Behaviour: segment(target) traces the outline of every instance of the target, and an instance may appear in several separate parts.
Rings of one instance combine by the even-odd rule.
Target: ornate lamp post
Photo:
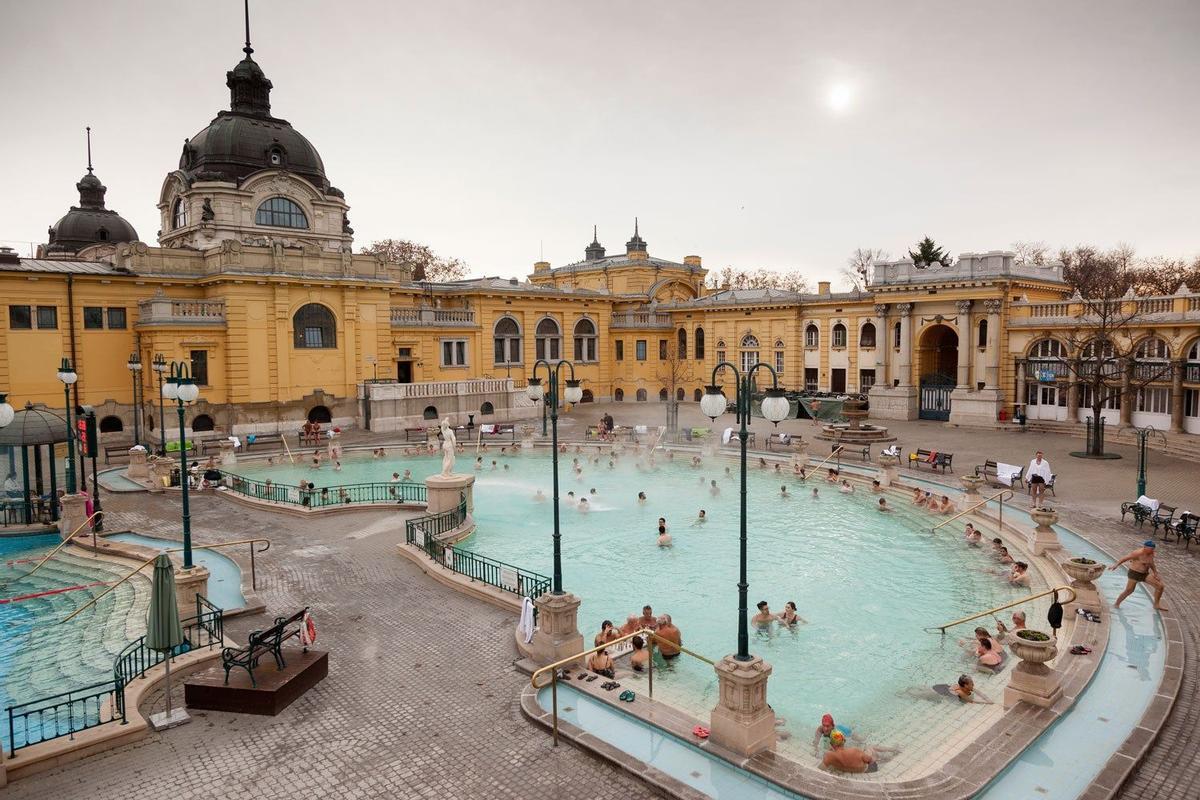
[[[559,371],[564,365],[569,368],[571,377],[566,380],[564,399],[573,405],[582,399],[581,381],[575,379],[573,364],[567,360],[559,360],[554,366],[542,358],[534,362],[533,375],[529,378],[527,391],[530,398],[536,402],[544,399],[549,409],[552,432],[553,494],[553,575],[552,594],[562,595],[561,542],[559,507],[558,450],[557,441],[558,399],[558,389]],[[541,378],[537,377],[539,366],[545,366],[548,378],[548,391],[543,388]]]
[[[66,487],[67,494],[74,494],[76,490],[75,467],[75,436],[72,423],[72,407],[70,399],[71,386],[76,383],[78,377],[72,367],[68,358],[63,356],[57,378],[64,384],[65,412],[67,435],[66,443],[68,452],[67,456]]]
[[[183,561],[183,568],[188,571],[193,567],[190,524],[187,458],[187,445],[185,433],[185,405],[198,399],[199,390],[191,377],[189,365],[181,362],[170,362],[170,376],[163,386],[162,395],[165,399],[177,401],[180,432],[180,482],[182,497]]]
[[[1137,498],[1145,495],[1147,484],[1146,470],[1147,466],[1147,441],[1150,436],[1156,434],[1163,439],[1164,445],[1166,441],[1165,435],[1152,426],[1134,429],[1138,440],[1138,466],[1137,489]]]
[[[141,405],[139,401],[141,386],[141,374],[143,366],[139,352],[133,351],[128,359],[127,366],[131,373],[133,384],[133,414],[135,445],[140,445],[140,429]]]
[[[748,650],[747,549],[747,442],[753,387],[752,376],[758,369],[765,369],[771,374],[773,385],[766,393],[761,405],[763,417],[775,424],[788,417],[789,403],[783,389],[779,387],[776,372],[768,365],[759,361],[742,375],[733,364],[722,362],[715,367],[712,374],[713,384],[707,387],[705,395],[701,398],[701,412],[714,420],[728,409],[724,393],[716,384],[717,372],[726,368],[734,372],[736,385],[736,419],[739,424],[740,456],[740,549],[738,647],[735,659],[739,661],[748,661],[752,658]]]
[[[160,425],[159,429],[160,439],[159,455],[165,455],[165,446],[166,440],[163,385],[164,374],[167,370],[168,366],[164,356],[160,352],[154,356],[152,364],[153,370],[157,373],[159,401],[160,421]]]

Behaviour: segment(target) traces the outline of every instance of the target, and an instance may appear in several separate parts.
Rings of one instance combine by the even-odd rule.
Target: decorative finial
[[[594,230],[593,243],[598,243],[598,238],[597,227],[598,226],[594,225]]]
[[[253,52],[253,48],[251,47],[249,19],[248,0],[244,0],[245,37],[245,46],[243,50],[248,59]]]
[[[635,237],[637,237],[639,232],[638,229],[638,219],[635,215]]]
[[[90,136],[90,126],[86,126],[87,146],[87,170],[88,174],[92,174],[93,172]]]

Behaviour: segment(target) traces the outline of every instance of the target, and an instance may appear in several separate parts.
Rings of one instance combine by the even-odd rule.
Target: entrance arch
[[[919,386],[919,418],[946,421],[950,418],[951,392],[955,389],[958,359],[959,336],[953,328],[943,324],[935,324],[921,334],[918,350]]]

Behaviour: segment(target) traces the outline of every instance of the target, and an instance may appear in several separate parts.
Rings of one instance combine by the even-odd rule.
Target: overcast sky
[[[956,253],[1006,248],[1018,238],[1058,244],[1130,242],[1143,254],[1192,255],[1200,251],[1200,2],[1015,2],[662,2],[510,2],[261,0],[250,3],[254,56],[274,84],[271,109],[308,137],[321,152],[331,182],[345,191],[358,248],[385,236],[415,240],[468,261],[474,274],[525,275],[542,252],[555,265],[579,259],[596,223],[609,253],[622,250],[636,215],[653,254],[672,259],[698,253],[707,267],[798,269],[812,279],[835,277],[854,247],[882,247],[897,257],[925,233]],[[0,127],[0,241],[45,242],[47,227],[79,199],[73,186],[85,169],[84,125],[93,126],[95,170],[108,187],[107,200],[152,244],[159,226],[156,203],[163,179],[177,164],[182,143],[229,105],[224,73],[242,57],[241,2],[4,0],[0,15],[0,71],[4,119]]]

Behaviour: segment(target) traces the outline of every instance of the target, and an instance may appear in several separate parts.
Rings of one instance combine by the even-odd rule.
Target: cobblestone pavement
[[[331,651],[329,678],[275,719],[197,711],[191,724],[9,786],[8,798],[200,798],[248,795],[257,797],[632,798],[659,796],[637,779],[568,745],[552,750],[545,732],[523,719],[515,692],[523,678],[512,666],[511,615],[438,585],[393,552],[398,532],[349,538],[352,533],[376,529],[382,514],[363,514],[308,522],[238,507],[206,495],[193,500],[193,524],[198,540],[214,541],[252,533],[273,538],[272,550],[260,560],[260,594],[273,615],[312,605],[321,645]],[[922,446],[955,453],[956,472],[963,475],[987,457],[1022,464],[1040,447],[1059,474],[1056,503],[1071,526],[1120,556],[1151,534],[1119,522],[1119,503],[1134,497],[1136,462],[1132,448],[1114,447],[1123,460],[1098,462],[1069,458],[1083,440],[1057,435],[953,429],[937,423],[889,423],[907,450]],[[1159,740],[1126,785],[1121,797],[1172,800],[1200,797],[1200,705],[1195,667],[1186,670],[1177,706]],[[1181,545],[1164,544],[1158,561],[1168,585],[1166,600],[1182,624],[1189,660],[1200,650],[1200,548],[1188,554]],[[109,528],[168,533],[177,530],[178,500],[162,496],[108,495]],[[1149,495],[1200,509],[1197,465],[1151,454]],[[561,420],[560,433],[574,439],[607,408],[620,424],[662,424],[663,405],[624,403],[590,406]],[[681,407],[681,424],[724,428],[733,418],[711,423],[689,402]],[[263,622],[263,616],[230,621],[230,632],[239,638]],[[813,425],[793,420],[778,428],[812,437]],[[763,433],[770,427],[760,420],[753,426]],[[149,701],[161,709],[161,694]]]

